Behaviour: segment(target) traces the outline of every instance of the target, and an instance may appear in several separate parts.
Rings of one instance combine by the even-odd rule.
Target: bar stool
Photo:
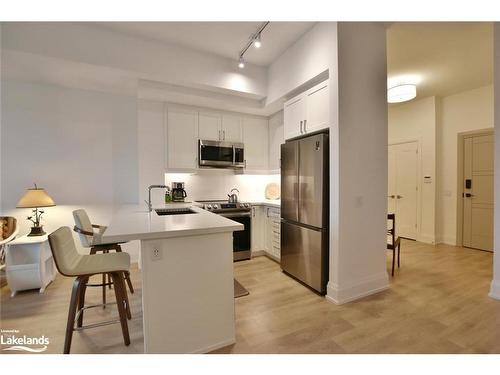
[[[62,227],[48,236],[50,246],[57,269],[63,275],[69,277],[76,277],[74,281],[70,301],[64,347],[64,354],[69,354],[72,340],[73,332],[89,328],[120,322],[125,345],[129,346],[130,342],[127,320],[130,316],[130,311],[124,279],[125,273],[129,272],[130,264],[130,256],[126,252],[89,255],[82,255],[77,252],[70,227]],[[89,277],[99,274],[109,274],[112,280],[119,314],[119,320],[104,322],[83,326],[83,314],[85,309],[97,307],[101,305],[84,306],[86,288]]]
[[[79,209],[72,212],[75,222],[74,231],[79,233],[80,241],[83,247],[90,248],[90,255],[96,254],[98,252],[109,253],[110,250],[114,250],[117,252],[122,252],[120,243],[102,243],[101,239],[107,227],[102,225],[92,224],[85,210],[83,209]],[[106,285],[111,289],[112,282],[108,274],[108,280],[106,283],[106,275],[102,274],[102,284],[95,284],[91,286],[102,286],[103,309],[106,305]],[[131,294],[135,293],[130,278],[128,271],[125,275],[125,279],[129,288]],[[97,228],[97,232],[93,230]]]

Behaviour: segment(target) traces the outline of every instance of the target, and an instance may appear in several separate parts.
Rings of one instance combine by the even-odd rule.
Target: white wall
[[[321,73],[330,69],[332,65],[332,54],[336,49],[336,22],[323,22],[317,24],[297,41],[269,66],[268,73],[267,94],[266,103],[270,104],[274,102],[320,74]]]
[[[435,234],[436,180],[436,97],[430,97],[396,105],[390,105],[388,112],[388,143],[391,144],[412,141],[418,141],[419,145],[419,152],[418,181],[419,193],[417,199],[417,240],[422,242],[435,243]],[[431,183],[423,183],[424,176],[431,176]]]
[[[491,85],[445,97],[441,101],[441,114],[438,127],[438,136],[439,140],[437,157],[438,163],[439,188],[438,193],[438,232],[439,242],[455,245],[457,241],[457,165],[458,147],[457,142],[459,133],[493,127],[493,87]]]
[[[6,50],[32,54],[35,59],[39,56],[48,57],[64,62],[77,62],[86,64],[76,68],[83,71],[96,66],[107,68],[100,79],[107,80],[109,75],[119,73],[117,79],[122,81],[124,87],[131,84],[137,84],[138,79],[155,80],[161,82],[222,91],[220,92],[234,91],[240,94],[261,99],[266,96],[267,76],[266,68],[249,64],[242,70],[238,69],[235,59],[225,58],[172,44],[158,42],[142,38],[135,37],[86,24],[71,23],[35,22],[4,23],[3,42]]]
[[[494,254],[493,277],[490,290],[490,297],[500,300],[500,204],[498,204],[500,191],[500,131],[497,130],[500,125],[500,23],[496,22],[494,25],[494,112],[495,110],[494,118],[496,131],[495,132],[495,174],[495,197],[494,218]]]
[[[330,249],[330,280],[328,286],[328,298],[338,303],[343,303],[388,288],[385,251],[386,243],[386,229],[387,159],[386,46],[386,33],[383,25],[374,23],[338,23],[338,72],[332,71],[330,76],[332,80],[338,79],[338,118],[332,123],[330,136],[338,139],[338,145],[334,140],[330,158],[332,178],[338,180],[338,196],[333,196],[331,204],[332,245]],[[336,107],[336,97],[332,96],[332,107]],[[335,185],[332,194],[337,194]]]
[[[16,202],[34,182],[45,188],[56,202],[56,207],[46,209],[44,224],[46,231],[51,231],[62,225],[74,225],[71,211],[76,207],[87,208],[94,223],[108,224],[113,205],[136,202],[138,185],[136,106],[136,98],[29,83],[2,82],[2,163],[1,167],[2,183],[2,213],[17,216],[21,225],[21,233],[29,232],[29,222],[23,219],[31,210],[15,209]]]

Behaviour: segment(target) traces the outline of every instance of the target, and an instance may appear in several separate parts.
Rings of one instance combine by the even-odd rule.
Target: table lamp
[[[46,234],[43,230],[43,227],[40,223],[41,217],[45,211],[37,209],[43,207],[47,207],[56,206],[53,200],[47,193],[44,188],[38,188],[36,184],[34,188],[29,188],[23,196],[18,202],[16,206],[18,208],[33,208],[33,215],[27,217],[27,220],[30,220],[33,224],[31,231],[27,236],[40,236]]]

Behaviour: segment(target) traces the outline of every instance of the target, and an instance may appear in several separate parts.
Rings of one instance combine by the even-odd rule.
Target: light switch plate
[[[153,261],[157,261],[162,259],[162,249],[158,247],[154,247],[151,251],[151,260]]]

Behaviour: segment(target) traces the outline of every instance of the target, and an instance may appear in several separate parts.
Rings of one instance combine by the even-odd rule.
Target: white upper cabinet
[[[199,112],[199,138],[203,140],[223,141],[234,142],[243,142],[242,132],[241,117],[236,115],[207,112]]]
[[[285,139],[293,138],[301,135],[303,122],[306,116],[306,101],[304,95],[300,95],[291,99],[284,104],[284,135]]]
[[[306,116],[303,128],[304,132],[307,133],[318,131],[329,127],[329,109],[330,105],[329,100],[329,90],[327,80],[319,85],[316,86],[306,92]]]
[[[222,140],[224,141],[239,142],[243,142],[242,130],[241,117],[235,115],[225,114],[222,117],[222,124],[221,128],[222,132]]]
[[[281,144],[284,143],[284,131],[283,114],[283,110],[273,115],[269,120],[269,171],[279,171],[280,167],[280,152]]]
[[[198,126],[199,130],[199,138],[203,140],[212,140],[216,141],[221,140],[221,132],[222,116],[216,113],[200,112],[199,115],[199,122]]]
[[[198,112],[193,110],[186,109],[168,108],[167,110],[165,134],[166,138],[165,165],[167,170],[173,171],[178,170],[191,170],[198,168],[198,162],[197,158],[198,154]]]
[[[266,171],[268,168],[268,136],[269,138],[268,129],[268,120],[259,118],[243,118],[243,136],[245,151],[245,156],[244,154],[246,168],[247,170],[262,171]]]
[[[329,126],[330,111],[328,79],[303,93],[285,102],[284,107],[284,135],[285,139],[289,139],[330,127]]]

